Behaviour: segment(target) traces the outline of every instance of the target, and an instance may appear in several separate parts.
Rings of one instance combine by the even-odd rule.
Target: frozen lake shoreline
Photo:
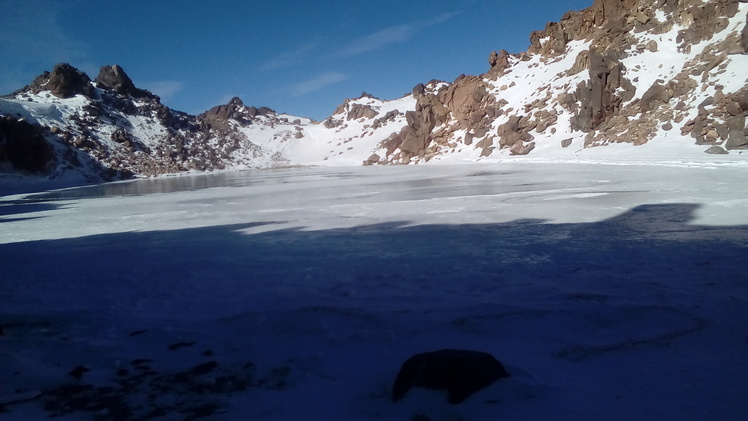
[[[748,213],[742,211],[748,204],[748,188],[740,181],[748,172],[742,165],[696,164],[656,165],[537,163],[504,163],[500,165],[442,165],[399,167],[294,168],[203,174],[128,181],[1,197],[4,214],[23,214],[25,204],[33,217],[0,227],[0,242],[14,242],[13,233],[23,233],[22,241],[117,232],[180,229],[225,224],[274,222],[267,229],[297,228],[306,229],[342,228],[389,222],[412,224],[462,224],[508,222],[520,219],[538,219],[547,222],[595,222],[620,214],[637,206],[675,203],[697,205],[691,223],[698,225],[748,225]],[[47,218],[43,210],[36,212],[33,205],[54,206],[53,218]],[[73,222],[84,217],[85,225]],[[57,218],[64,218],[67,223],[61,224]],[[117,199],[127,200],[125,207]]]
[[[5,404],[8,420],[46,416],[43,407],[66,399],[54,393],[61,383],[116,387],[120,368],[137,371],[132,361],[145,358],[152,374],[116,401],[137,415],[158,409],[167,413],[164,419],[181,419],[191,410],[179,400],[216,404],[207,419],[409,419],[420,413],[434,420],[549,419],[740,419],[748,408],[742,396],[747,385],[748,274],[744,256],[748,250],[748,191],[743,167],[700,167],[600,165],[553,163],[332,169],[309,168],[222,174],[219,182],[181,177],[0,198],[0,257],[3,261],[0,301],[2,399],[17,402],[24,393],[40,392],[30,403]],[[418,391],[397,405],[389,402],[388,391],[401,362],[412,354],[447,347],[489,351],[506,364],[514,378],[497,382],[460,405],[450,406],[439,392]],[[203,394],[165,380],[207,362],[216,362],[215,373],[195,375],[197,385],[227,376],[245,380],[244,389]],[[66,419],[93,419],[91,410],[59,410]],[[67,374],[78,365],[90,369],[78,381]],[[173,399],[146,400],[157,388]]]

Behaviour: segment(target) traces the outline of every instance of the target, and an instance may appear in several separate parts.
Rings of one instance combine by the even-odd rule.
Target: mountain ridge
[[[489,53],[487,72],[476,76],[462,75],[452,82],[433,81],[415,86],[410,94],[387,102],[365,93],[358,98],[346,99],[333,114],[321,122],[277,112],[265,107],[246,106],[238,97],[195,116],[165,107],[158,96],[136,87],[121,66],[103,66],[94,80],[65,62],[37,77],[30,85],[0,99],[0,172],[39,174],[52,179],[73,173],[89,181],[111,180],[182,172],[274,167],[288,165],[362,165],[444,162],[492,162],[514,156],[574,157],[599,147],[617,144],[665,144],[674,151],[727,154],[747,149],[748,82],[742,69],[748,68],[748,3],[742,0],[595,0],[588,9],[567,12],[558,22],[549,22],[543,30],[531,32],[529,50],[515,55],[502,50]],[[654,147],[636,151],[644,155]]]

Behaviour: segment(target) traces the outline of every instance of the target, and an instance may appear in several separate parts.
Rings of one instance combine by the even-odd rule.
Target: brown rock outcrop
[[[730,130],[725,146],[728,150],[741,149],[748,149],[748,138],[742,131],[736,130]]]
[[[66,63],[62,63],[54,66],[52,72],[45,72],[41,75],[37,76],[29,87],[32,92],[37,93],[44,91],[49,91],[55,96],[61,98],[70,98],[78,94],[84,95],[89,98],[93,97],[95,92],[90,79],[86,74]]]
[[[520,142],[516,142],[510,149],[510,153],[513,155],[526,155],[530,153],[535,147],[535,142],[530,142],[527,144]]]
[[[661,85],[660,81],[656,81],[643,95],[640,101],[641,112],[648,112],[660,103],[668,103],[673,96],[674,92],[673,88],[670,86]]]
[[[497,76],[501,76],[504,72],[511,65],[509,60],[510,54],[505,50],[503,49],[498,52],[494,51],[491,52],[488,59],[490,67],[488,74],[495,77]]]
[[[507,147],[511,148],[515,143],[523,141],[523,137],[526,137],[527,131],[523,132],[520,128],[521,117],[517,116],[511,116],[507,122],[499,126],[497,130],[497,134],[499,137],[499,143],[500,147]]]
[[[96,84],[100,88],[111,90],[121,95],[131,95],[136,98],[153,95],[150,92],[137,88],[121,66],[117,65],[111,66],[102,66],[98,75],[95,80]]]
[[[375,119],[372,123],[371,128],[375,130],[385,125],[390,122],[394,121],[397,116],[402,115],[398,110],[392,110],[387,112],[384,116]]]
[[[559,22],[549,22],[543,31],[534,31],[530,37],[531,45],[527,52],[547,57],[564,53],[568,42],[575,40],[588,39],[594,36],[598,38],[596,44],[602,47],[611,48],[617,51],[622,51],[626,46],[626,36],[634,27],[638,23],[649,21],[648,17],[637,9],[637,0],[595,0],[592,6],[581,11],[568,11]]]
[[[580,83],[574,95],[576,100],[580,103],[578,112],[571,120],[572,129],[587,132],[596,128],[609,118],[617,114],[622,103],[633,98],[635,88],[624,76],[625,68],[615,55],[608,53],[601,53],[591,47],[589,53],[589,80]],[[620,93],[619,88],[624,88]]]
[[[240,98],[234,96],[227,104],[216,106],[197,116],[197,119],[202,123],[214,128],[226,128],[229,120],[233,120],[242,125],[250,125],[255,117],[259,115],[268,115],[275,114],[275,111],[266,107],[257,108],[245,106]]]
[[[381,159],[381,157],[377,154],[371,154],[368,159],[363,162],[363,166],[368,166],[379,163]]]
[[[399,148],[402,154],[399,158],[403,162],[410,162],[411,158],[419,157],[427,159],[436,152],[428,149],[435,143],[434,148],[449,147],[448,139],[455,130],[464,130],[469,133],[469,144],[474,137],[483,137],[488,133],[491,121],[495,118],[495,99],[488,92],[488,84],[481,77],[461,75],[450,85],[435,92],[420,83],[411,90],[416,100],[416,109],[405,113],[407,124],[401,131],[382,142],[389,155],[395,150]],[[434,80],[428,86],[434,86]],[[436,127],[442,128],[435,132]]]
[[[681,22],[688,23],[687,28],[679,31],[677,39],[681,49],[686,50],[692,45],[710,38],[716,33],[721,31],[727,27],[728,23],[728,18],[734,17],[738,10],[738,0],[711,0],[702,4],[701,2],[688,1],[687,6],[682,9],[678,16]]]
[[[466,129],[474,129],[481,125],[481,123],[486,114],[485,108],[492,101],[488,94],[488,86],[485,81],[479,77],[471,76],[460,76],[453,84],[439,92],[439,102],[444,105],[438,108],[441,112],[436,111],[441,115],[445,115],[451,112],[453,118],[457,120],[461,128]]]
[[[722,94],[717,101],[714,96],[703,101],[695,118],[685,123],[681,130],[682,134],[689,134],[695,139],[697,144],[724,144],[727,149],[744,149],[746,145],[743,140],[748,134],[748,128],[746,128],[746,119],[748,115],[748,86],[728,95]]]
[[[370,107],[371,106],[360,104],[355,103],[350,106],[350,109],[347,115],[347,120],[356,120],[362,118],[375,118],[379,113]]]

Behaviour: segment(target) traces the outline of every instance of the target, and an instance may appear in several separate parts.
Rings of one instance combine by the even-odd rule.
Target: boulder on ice
[[[510,376],[501,363],[490,354],[484,352],[469,350],[443,349],[438,351],[421,353],[412,356],[403,364],[393,384],[392,399],[395,403],[402,399],[412,387],[420,387],[439,390],[446,389],[448,393],[448,401],[453,404],[459,404],[476,392],[488,386],[498,379]]]

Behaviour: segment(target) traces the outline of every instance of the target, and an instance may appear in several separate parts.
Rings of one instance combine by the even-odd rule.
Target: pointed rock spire
[[[111,90],[123,95],[132,95],[135,97],[147,96],[148,92],[137,88],[121,66],[117,65],[113,65],[111,66],[103,66],[95,80],[99,88]]]

